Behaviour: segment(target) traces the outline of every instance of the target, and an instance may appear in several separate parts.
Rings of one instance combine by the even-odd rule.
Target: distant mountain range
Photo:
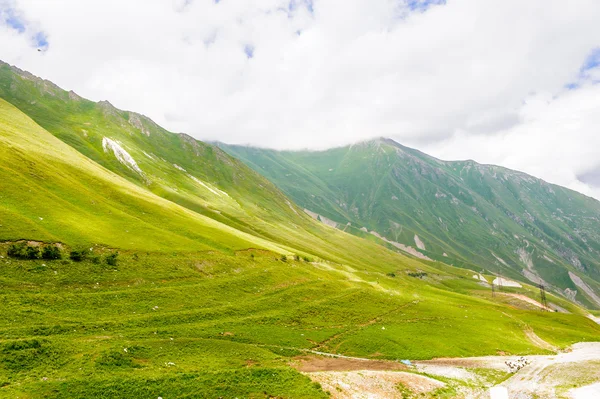
[[[343,147],[320,151],[277,151],[244,146],[218,144],[227,152],[243,161],[277,185],[310,215],[326,224],[356,235],[375,238],[420,258],[428,258],[478,270],[482,270],[549,287],[569,298],[593,306],[600,306],[600,202],[576,192],[544,181],[523,173],[492,165],[484,165],[471,161],[443,161],[385,138],[380,138]]]

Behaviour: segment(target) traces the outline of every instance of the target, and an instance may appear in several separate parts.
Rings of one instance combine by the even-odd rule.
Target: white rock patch
[[[154,156],[150,154],[146,153],[148,152],[143,151],[144,155],[150,159],[152,160],[156,160]]]
[[[423,242],[418,236],[418,235],[415,234],[414,237],[415,245],[416,245],[418,249],[422,250],[426,250],[425,244]]]
[[[189,174],[187,175],[197,183],[207,189],[214,194],[218,196],[225,196],[229,197],[229,195],[225,192],[217,188],[214,188],[203,182],[199,179]]]
[[[135,161],[131,155],[124,149],[121,146],[118,142],[106,137],[104,137],[102,141],[103,148],[106,153],[112,151],[119,162],[123,164],[134,171],[142,175],[144,174]]]
[[[521,288],[522,286],[521,284],[515,281],[510,280],[499,277],[493,280],[493,284],[498,286],[502,285],[504,287],[516,287]]]
[[[508,266],[508,265],[503,259],[499,257],[495,254],[492,251],[492,255],[501,263],[506,266]]]
[[[589,285],[588,285],[578,276],[570,271],[569,272],[569,276],[575,285],[585,292],[590,299],[598,305],[600,305],[600,298]]]

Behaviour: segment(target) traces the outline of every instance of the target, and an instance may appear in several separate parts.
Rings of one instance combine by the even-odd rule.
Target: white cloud
[[[519,169],[599,197],[600,192],[576,177],[600,167],[597,161],[600,86],[590,83],[600,75],[598,68],[584,73],[579,70],[594,48],[600,47],[600,4],[595,0],[560,1],[556,0],[456,0],[411,13],[402,0],[295,0],[290,8],[290,0],[177,0],[169,2],[162,0],[0,0],[0,7],[17,9],[29,26],[45,33],[49,43],[48,51],[38,52],[27,35],[0,24],[0,58],[94,100],[109,99],[115,106],[144,113],[171,130],[187,132],[199,138],[286,148],[322,148],[376,136],[388,136],[446,158],[471,158]],[[565,85],[580,80],[578,89],[564,90]],[[244,47],[254,47],[253,58],[247,58]]]

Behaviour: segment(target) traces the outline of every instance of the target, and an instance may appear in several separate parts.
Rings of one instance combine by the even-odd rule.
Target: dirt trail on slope
[[[562,353],[552,356],[532,356],[526,357],[532,362],[500,385],[507,387],[509,391],[510,398],[521,399],[526,399],[533,398],[534,396],[542,398],[555,398],[554,388],[547,382],[542,383],[543,371],[550,366],[571,363],[577,363],[595,360],[600,360],[600,342],[592,343],[579,343],[572,346],[572,352]],[[600,381],[600,376],[597,377]]]
[[[500,384],[508,389],[510,399],[522,399],[545,398],[552,399],[556,398],[555,385],[552,380],[552,373],[548,372],[550,368],[559,373],[562,367],[568,367],[579,364],[585,369],[585,362],[600,361],[600,341],[574,344],[569,352],[546,356],[539,355],[533,356],[525,356],[531,363],[520,370],[505,381]],[[485,357],[436,359],[416,362],[417,368],[429,366],[428,374],[451,377],[452,373],[457,376],[471,368],[486,368],[499,370],[507,372],[508,368],[505,363],[508,360],[516,360],[519,356],[489,356]],[[489,394],[486,392],[468,397],[489,398]],[[596,377],[600,382],[600,375],[591,377]]]
[[[324,390],[329,391],[333,399],[361,398],[378,399],[396,398],[403,397],[399,387],[404,387],[421,397],[431,397],[435,390],[445,386],[444,382],[436,380],[435,376],[471,383],[484,382],[476,369],[491,369],[508,373],[509,371],[506,361],[514,361],[520,356],[490,356],[466,358],[445,358],[414,362],[415,368],[407,367],[397,362],[346,357],[332,358],[323,358],[316,356],[297,357],[294,367],[322,385]],[[597,383],[568,391],[568,397],[579,399],[588,397],[583,395],[600,390],[600,341],[574,344],[568,352],[551,355],[524,356],[531,362],[500,384],[508,389],[510,399],[557,399],[557,386],[579,381],[582,376],[586,378],[586,384],[597,381]],[[474,389],[464,387],[459,389],[459,397],[489,399],[489,392],[483,386],[491,387],[486,384]],[[538,340],[539,345],[550,345],[531,331],[527,336],[532,340]],[[430,376],[424,376],[399,370],[426,372]],[[577,375],[571,375],[575,369]]]
[[[506,296],[518,299],[524,302],[528,303],[541,309],[542,309],[553,312],[554,310],[550,308],[545,306],[539,302],[533,299],[522,294],[505,293],[501,293],[502,296]]]
[[[526,335],[530,340],[530,341],[540,348],[548,350],[552,352],[557,352],[558,348],[552,345],[546,341],[542,339],[537,335],[536,335],[534,331],[530,329],[525,329],[525,333]]]

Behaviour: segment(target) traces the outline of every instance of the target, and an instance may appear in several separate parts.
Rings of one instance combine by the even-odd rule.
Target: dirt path
[[[571,351],[547,356],[525,356],[531,363],[500,384],[508,389],[510,399],[556,398],[555,388],[549,368],[560,371],[562,367],[566,368],[578,364],[585,368],[584,362],[600,361],[600,342],[577,343],[571,347]],[[515,360],[518,356],[488,356],[486,357],[433,359],[433,360],[415,362],[418,370],[426,372],[431,375],[457,379],[465,381],[473,377],[473,373],[468,369],[488,368],[507,372],[508,368],[505,363],[508,360]],[[584,394],[600,389],[600,384],[594,384],[580,391],[572,390],[571,398],[588,398]],[[539,346],[550,345],[538,337],[529,336],[533,340],[540,339]],[[486,392],[479,395],[473,395],[472,397],[488,398],[490,394]],[[591,375],[600,381],[600,375]],[[599,396],[589,396],[589,398],[600,398]],[[574,396],[579,392],[580,397]]]
[[[552,345],[546,341],[542,339],[537,335],[535,333],[532,329],[525,329],[525,333],[532,343],[541,348],[553,352],[557,352],[558,348]]]
[[[416,367],[412,369],[396,362],[348,357],[308,350],[306,353],[330,357],[305,356],[297,358],[294,366],[313,380],[320,383],[326,391],[329,391],[333,399],[359,398],[382,399],[402,397],[399,387],[404,387],[422,397],[429,397],[435,390],[445,386],[436,376],[457,380],[468,383],[484,381],[478,373],[479,369],[491,369],[505,372],[509,371],[505,361],[515,361],[519,356],[492,356],[465,358],[447,358],[413,362]],[[551,355],[525,356],[531,362],[499,385],[507,388],[510,399],[553,399],[557,398],[556,387],[566,382],[576,382],[580,378],[571,378],[568,370],[576,369],[579,377],[584,376],[588,382],[599,381],[590,385],[570,390],[567,396],[574,399],[600,398],[600,376],[597,365],[600,360],[600,341],[574,344],[568,352]],[[486,388],[469,391],[470,387],[466,392],[461,389],[461,395],[470,398],[490,398]],[[531,340],[540,339],[539,346],[550,345],[538,337],[529,336]],[[424,372],[430,376],[424,376],[400,370]]]
[[[520,300],[542,309],[553,312],[554,310],[550,308],[545,306],[539,302],[533,299],[522,294],[506,293],[501,293],[502,296],[512,297]]]
[[[580,343],[573,345],[571,352],[563,353],[553,356],[532,356],[526,357],[532,362],[500,385],[507,387],[511,398],[526,399],[533,398],[535,393],[538,397],[554,397],[553,388],[548,383],[542,384],[542,372],[550,366],[568,363],[576,363],[595,360],[600,360],[600,342],[592,343]]]

